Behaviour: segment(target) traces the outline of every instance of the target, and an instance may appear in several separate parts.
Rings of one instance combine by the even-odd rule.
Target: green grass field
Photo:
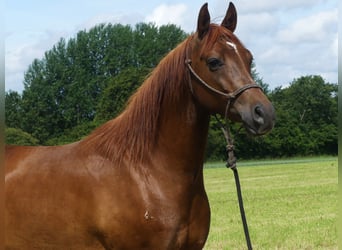
[[[251,239],[254,249],[338,249],[337,236],[337,190],[338,170],[337,157],[306,158],[287,160],[244,162],[238,163],[238,167]],[[246,245],[237,200],[236,190],[232,171],[223,167],[224,163],[207,164],[204,171],[206,188],[209,198],[211,209],[211,224],[209,236],[205,248],[206,250],[227,249],[247,249]]]

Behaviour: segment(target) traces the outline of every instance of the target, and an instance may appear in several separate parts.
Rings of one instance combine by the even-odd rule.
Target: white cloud
[[[34,58],[40,58],[44,52],[38,46],[30,45],[27,45],[15,48],[6,52],[5,61],[5,75],[6,89],[18,89],[22,90],[24,86],[23,85],[24,74],[22,73],[27,70],[28,66],[32,62]]]
[[[286,84],[290,82],[295,78],[305,75],[322,75],[327,81],[336,83],[337,79],[337,55],[335,55],[331,49],[329,51],[329,44],[321,45],[323,44],[316,44],[300,43],[296,45],[292,44],[277,44],[259,52],[258,56],[256,58],[257,69],[266,81],[269,84],[273,87]]]
[[[76,33],[80,30],[84,30],[84,29],[88,30],[93,27],[101,23],[110,23],[115,24],[119,23],[124,25],[128,24],[129,25],[134,25],[139,22],[143,19],[142,15],[138,13],[128,13],[119,12],[115,13],[102,13],[94,16],[84,22],[80,25],[76,27],[75,32]]]
[[[247,42],[255,40],[259,40],[266,36],[274,34],[277,31],[280,20],[276,16],[266,12],[261,12],[257,13],[251,13],[240,15],[238,18],[237,30],[236,33],[242,40]]]
[[[263,0],[258,0],[256,1],[246,0],[235,1],[234,3],[236,7],[239,15],[240,14],[252,13],[255,14],[259,12],[266,12],[270,13],[278,11],[288,11],[299,8],[303,9],[312,7],[313,6],[321,4],[325,0],[289,0],[285,1]],[[226,9],[228,5],[226,1],[217,1],[217,9]]]
[[[25,72],[26,68],[27,65],[25,65],[21,62],[17,63],[19,61],[17,57],[6,56],[5,59],[5,84],[6,90],[11,89],[11,90],[15,90],[21,92],[23,89],[23,72]]]
[[[292,23],[290,26],[283,30],[279,31],[277,37],[280,42],[290,43],[307,42],[311,43],[324,41],[332,38],[328,36],[331,35],[331,32],[337,32],[338,14],[337,9],[328,11],[320,12],[310,16],[299,19]]]
[[[338,21],[337,14],[337,10],[332,1],[328,1],[320,6],[319,1],[303,0],[299,2],[291,1],[287,1],[280,4],[276,1],[270,1],[262,0],[243,4],[243,1],[238,3],[243,10],[241,14],[237,5],[239,24],[238,22],[237,34],[250,50],[254,54],[257,70],[266,83],[270,84],[271,88],[287,84],[295,78],[305,75],[320,75],[330,82],[337,82],[337,55],[338,51],[337,44],[337,25]],[[253,8],[259,10],[253,12]]]
[[[333,40],[330,48],[332,53],[333,53],[334,57],[336,57],[337,59],[338,55],[338,35],[336,32],[335,37]]]
[[[152,14],[148,15],[145,19],[146,22],[152,22],[159,26],[159,25],[163,25],[171,23],[174,24],[178,25],[183,27],[186,22],[186,16],[189,15],[187,5],[185,4],[173,4],[175,5],[162,4],[157,7],[153,10]]]

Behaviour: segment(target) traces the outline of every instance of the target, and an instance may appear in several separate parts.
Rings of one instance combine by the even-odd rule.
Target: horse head
[[[251,66],[253,57],[250,51],[246,49],[234,33],[237,22],[237,14],[234,5],[230,3],[225,17],[220,25],[210,23],[210,16],[207,4],[203,5],[199,13],[198,19],[197,32],[193,35],[188,47],[187,56],[188,58],[186,62],[191,73],[191,89],[198,102],[207,109],[211,113],[218,114],[237,122],[242,122],[249,133],[255,135],[261,135],[266,133],[273,128],[275,119],[275,112],[273,106],[261,89],[254,81],[251,72]]]

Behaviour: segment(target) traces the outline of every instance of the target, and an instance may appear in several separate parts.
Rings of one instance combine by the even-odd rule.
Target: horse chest
[[[98,236],[99,239],[107,249],[202,249],[206,240],[209,231],[210,215],[208,200],[205,194],[201,192],[185,198],[179,199],[165,199],[153,194],[141,196],[141,191],[138,187],[134,192],[122,194],[111,199],[111,204],[101,210],[99,216],[101,219]],[[120,210],[118,207],[120,203]]]

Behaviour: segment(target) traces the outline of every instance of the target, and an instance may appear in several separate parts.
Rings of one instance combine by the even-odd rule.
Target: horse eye
[[[216,58],[210,58],[207,60],[207,64],[209,68],[211,71],[215,71],[219,69],[220,67],[224,65],[224,63],[220,60]]]

